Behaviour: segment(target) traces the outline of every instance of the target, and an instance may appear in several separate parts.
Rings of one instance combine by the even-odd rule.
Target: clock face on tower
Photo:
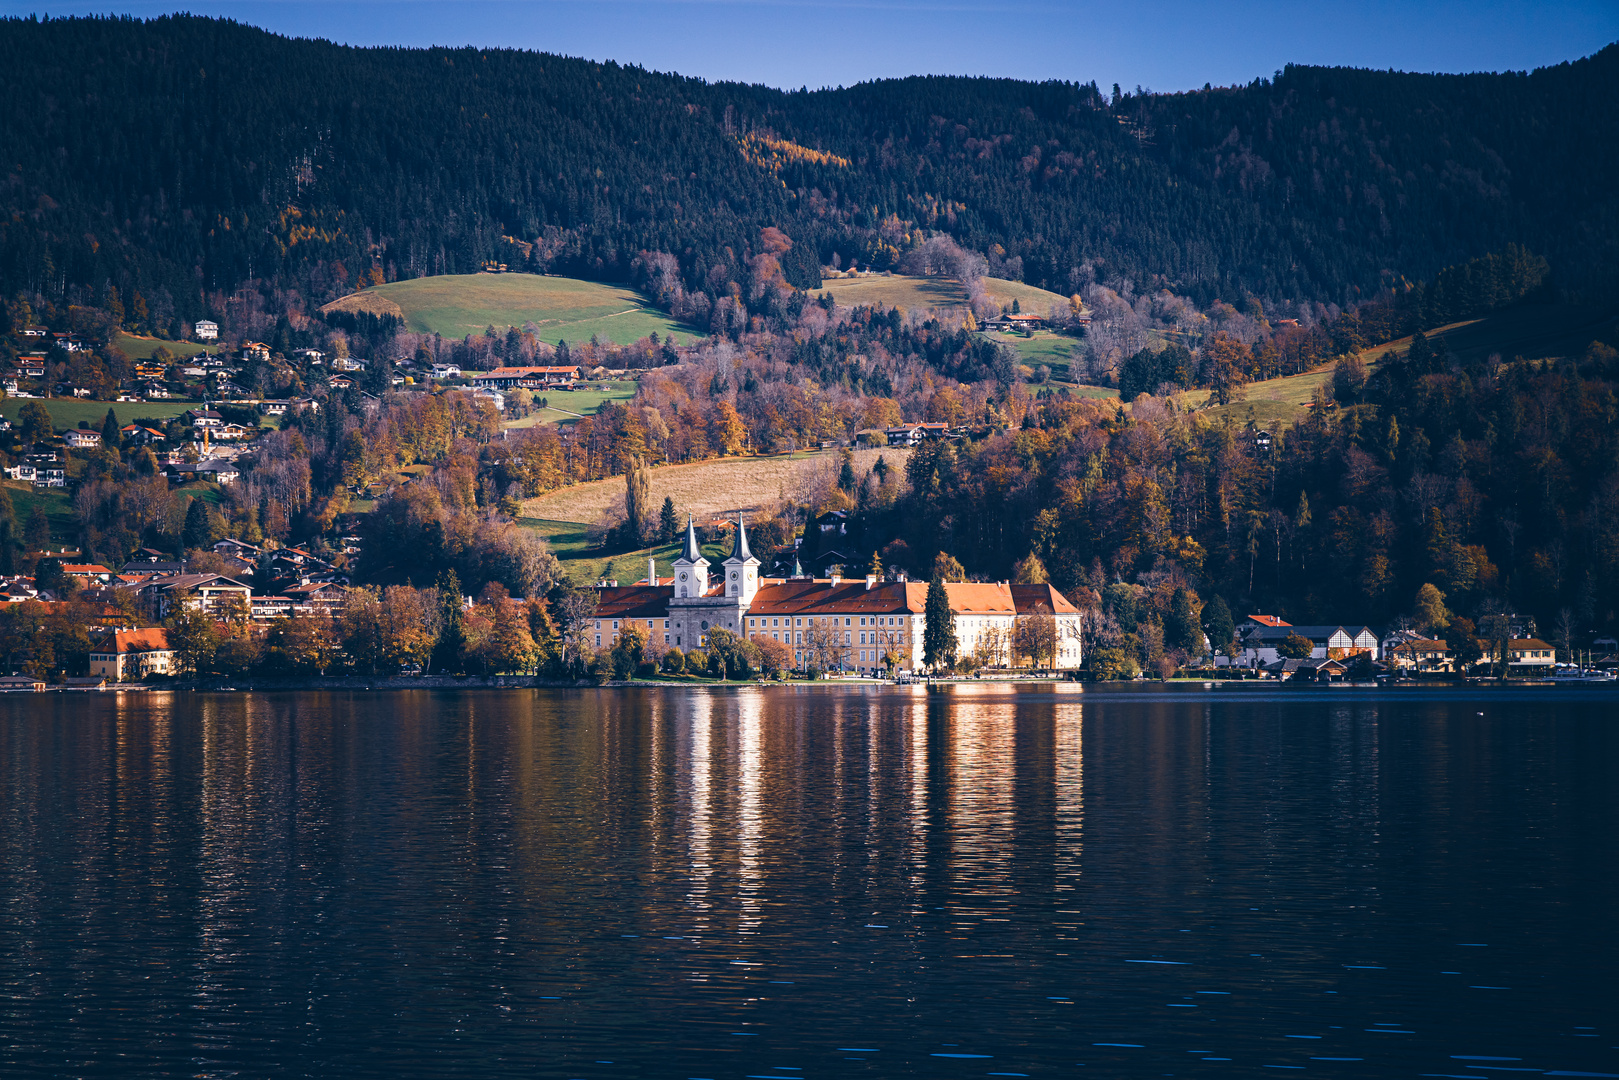
[[[738,576],[736,572],[732,572],[730,576],[732,580],[735,580]]]
[[[687,575],[684,571],[680,575],[680,579],[683,581],[687,579]]]

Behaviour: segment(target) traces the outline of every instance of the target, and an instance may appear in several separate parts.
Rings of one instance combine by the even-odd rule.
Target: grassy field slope
[[[586,526],[576,522],[523,518],[519,524],[536,531],[545,537],[551,552],[563,562],[570,579],[575,585],[584,585],[603,579],[616,580],[625,585],[645,579],[647,558],[656,558],[659,576],[672,576],[672,562],[680,552],[680,543],[659,544],[637,551],[604,556],[588,545]],[[705,556],[716,565],[729,555],[730,549],[725,541],[702,546]]]
[[[82,419],[99,431],[109,407],[115,412],[121,426],[129,424],[137,418],[165,418],[178,416],[188,409],[201,406],[188,402],[121,402],[113,403],[80,399],[31,399],[9,398],[0,403],[0,415],[15,423],[26,400],[39,400],[47,407],[58,430],[76,428]]]
[[[830,293],[839,304],[850,306],[896,306],[909,310],[956,307],[967,303],[967,291],[954,279],[921,277],[894,274],[865,276],[860,278],[827,280],[815,294]],[[1022,283],[993,278],[983,278],[987,293],[999,303],[1008,304],[1017,299],[1023,311],[1044,316],[1052,304],[1068,304],[1066,297]]]
[[[607,401],[627,401],[634,397],[637,387],[633,380],[590,385],[595,386],[606,385],[608,390],[541,391],[536,394],[547,401],[548,408],[535,411],[526,417],[505,423],[508,428],[526,428],[540,424],[571,420],[595,414]]]
[[[415,278],[377,286],[327,305],[321,311],[361,310],[399,315],[411,331],[436,333],[455,339],[484,332],[491,324],[498,331],[532,322],[539,328],[541,339],[550,343],[588,341],[594,334],[602,340],[626,345],[657,331],[661,339],[672,333],[686,344],[699,335],[649,306],[645,298],[630,288],[568,278],[522,274],[478,274]]]
[[[137,360],[149,359],[159,347],[165,348],[178,359],[185,359],[210,351],[210,346],[194,342],[176,341],[140,336],[119,332],[112,343],[129,358]]]
[[[801,489],[807,475],[824,468],[837,468],[838,455],[833,451],[784,455],[717,459],[690,464],[661,466],[648,470],[653,504],[661,506],[665,497],[672,497],[682,520],[689,513],[701,518],[764,507],[781,497],[782,493]],[[524,502],[524,517],[554,521],[589,523],[600,519],[623,495],[626,483],[619,477],[567,487]],[[872,466],[880,454],[891,468],[902,468],[910,451],[903,448],[855,451],[854,463],[857,474]]]
[[[1619,341],[1619,322],[1612,311],[1572,305],[1516,307],[1477,319],[1448,324],[1426,332],[1436,346],[1441,340],[1457,357],[1472,360],[1498,353],[1505,362],[1518,357],[1535,360],[1581,355],[1592,340]],[[1207,410],[1211,416],[1231,415],[1244,422],[1251,417],[1261,426],[1272,429],[1298,422],[1303,417],[1316,387],[1331,378],[1331,363],[1305,373],[1248,385],[1245,401]],[[1364,348],[1359,355],[1372,369],[1387,351],[1402,353],[1410,347],[1410,336]],[[1200,406],[1208,400],[1208,391],[1198,390],[1186,393],[1187,403]]]

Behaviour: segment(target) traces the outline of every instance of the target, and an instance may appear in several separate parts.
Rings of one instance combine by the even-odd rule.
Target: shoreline
[[[986,678],[920,678],[909,682],[864,678],[801,680],[614,680],[599,682],[592,678],[570,680],[528,675],[492,676],[346,676],[191,680],[162,683],[109,683],[104,686],[47,685],[40,689],[0,690],[0,696],[51,693],[77,694],[179,692],[230,693],[264,692],[540,689],[716,688],[725,689],[806,688],[943,688],[955,686],[1065,686],[1076,692],[1214,691],[1305,692],[1324,694],[1402,693],[1515,692],[1536,690],[1619,691],[1619,682],[1558,682],[1536,679],[1486,679],[1382,682],[1300,683],[1259,680],[1182,678],[1166,680],[1088,681],[1059,677]]]

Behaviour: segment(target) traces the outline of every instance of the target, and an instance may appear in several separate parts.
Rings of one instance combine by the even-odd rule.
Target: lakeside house
[[[150,674],[168,675],[174,671],[174,651],[168,640],[167,631],[161,627],[147,627],[138,629],[114,630],[92,647],[89,657],[91,675],[116,682],[137,681]]]
[[[1454,659],[1450,648],[1444,641],[1418,637],[1412,637],[1395,644],[1385,652],[1386,663],[1397,670],[1417,672],[1450,672],[1454,670]]]
[[[1238,635],[1241,649],[1235,665],[1252,668],[1271,665],[1282,659],[1279,649],[1284,639],[1294,635],[1308,639],[1311,643],[1310,659],[1344,659],[1363,654],[1375,661],[1379,659],[1380,638],[1371,628],[1363,625],[1347,626],[1334,624],[1293,626],[1285,624],[1273,625],[1261,622]],[[1231,660],[1217,656],[1216,663],[1220,666],[1230,666]]]
[[[1508,670],[1520,673],[1550,673],[1555,667],[1556,662],[1554,646],[1537,638],[1514,638],[1507,641],[1506,656]]]

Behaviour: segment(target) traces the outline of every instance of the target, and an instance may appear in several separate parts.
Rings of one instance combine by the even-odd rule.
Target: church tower
[[[695,531],[693,520],[689,515],[684,548],[680,556],[674,560],[674,598],[699,598],[707,592],[709,561],[702,555]]]
[[[759,587],[758,576],[759,560],[752,555],[747,541],[744,519],[739,515],[733,552],[723,563],[725,570],[725,595],[735,600],[744,607],[750,604]]]

